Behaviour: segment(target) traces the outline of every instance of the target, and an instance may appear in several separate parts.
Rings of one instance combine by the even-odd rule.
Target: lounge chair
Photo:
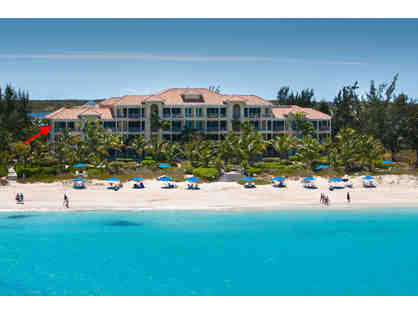
[[[374,182],[370,181],[366,182],[367,181],[363,181],[363,187],[368,188],[376,188],[376,186]]]
[[[315,189],[319,188],[315,185],[316,184],[312,182],[308,182],[304,184],[304,188],[311,189]]]

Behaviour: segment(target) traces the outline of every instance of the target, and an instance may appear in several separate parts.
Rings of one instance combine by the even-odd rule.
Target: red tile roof
[[[194,103],[203,104],[220,105],[226,102],[237,101],[252,105],[262,104],[271,105],[271,103],[258,96],[252,95],[225,95],[217,93],[206,88],[169,88],[152,95],[130,95],[119,98],[115,97],[104,100],[99,104],[105,105],[109,104],[113,105],[122,104],[120,105],[139,104],[145,101],[161,101],[167,104],[183,104],[192,105],[194,104],[193,100],[185,101],[183,96],[188,95],[200,95],[203,97],[203,101],[197,101]]]
[[[294,105],[290,106],[284,106],[273,108],[272,107],[272,112],[275,117],[279,119],[284,119],[291,113],[296,114],[294,113],[303,112],[307,119],[313,120],[320,119],[330,119],[332,118],[328,115],[314,109],[310,108],[304,108]]]
[[[105,120],[112,119],[112,113],[110,109],[106,107],[101,107],[97,105],[96,106],[86,107],[84,106],[68,108],[61,108],[58,110],[49,114],[44,118],[49,119],[57,119],[72,120],[78,120],[80,115],[99,115],[100,119]]]

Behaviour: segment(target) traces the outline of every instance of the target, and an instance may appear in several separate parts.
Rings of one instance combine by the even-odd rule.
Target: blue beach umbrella
[[[248,176],[250,177],[246,177],[242,180],[247,181],[254,181],[257,179],[253,177]]]
[[[75,165],[74,164],[73,168],[79,168],[87,166],[85,165],[87,164],[79,163]]]
[[[366,176],[361,179],[365,180],[374,180],[375,178],[371,176]]]
[[[195,182],[199,181],[199,178],[192,176],[193,177],[189,177],[184,180],[191,182]]]
[[[332,182],[342,182],[342,179],[341,179],[337,177],[334,177],[329,180]]]
[[[172,178],[167,176],[164,176],[157,179],[159,181],[166,182],[174,180]]]
[[[106,180],[112,182],[121,181],[119,179],[114,177],[111,177]]]
[[[86,181],[82,178],[79,178],[78,176],[78,178],[71,180],[74,182],[83,182]]]
[[[392,161],[388,160],[383,160],[385,161],[380,162],[380,164],[392,164]]]
[[[272,181],[285,181],[285,178],[283,177],[277,176],[279,177],[276,177],[272,178]]]
[[[320,165],[316,167],[315,170],[317,170],[326,169],[330,167],[326,165],[325,165]]]
[[[312,177],[306,177],[305,176],[304,181],[313,181],[316,179]]]
[[[134,177],[136,178],[132,178],[131,181],[136,181],[137,182],[145,180],[141,177]]]
[[[159,164],[159,166],[158,167],[162,169],[166,168],[170,168],[172,167],[168,164]]]

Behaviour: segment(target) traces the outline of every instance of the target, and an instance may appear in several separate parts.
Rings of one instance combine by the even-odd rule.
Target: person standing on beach
[[[351,198],[349,192],[347,192],[347,202],[350,203],[351,203]]]
[[[64,207],[69,208],[69,199],[65,191],[64,193],[64,201],[63,203]]]

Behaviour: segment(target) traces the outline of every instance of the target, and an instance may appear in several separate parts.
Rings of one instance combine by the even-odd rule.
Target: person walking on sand
[[[65,208],[69,208],[69,199],[66,193],[64,191],[64,199],[63,204]]]
[[[351,203],[351,198],[349,192],[347,192],[347,202],[350,203]]]
[[[17,193],[15,199],[17,204],[18,203],[20,202],[20,195],[21,194]]]
[[[323,205],[324,201],[324,195],[325,194],[321,193],[320,198],[320,204]]]
[[[24,203],[24,196],[22,192],[20,194],[20,202],[23,203]]]

